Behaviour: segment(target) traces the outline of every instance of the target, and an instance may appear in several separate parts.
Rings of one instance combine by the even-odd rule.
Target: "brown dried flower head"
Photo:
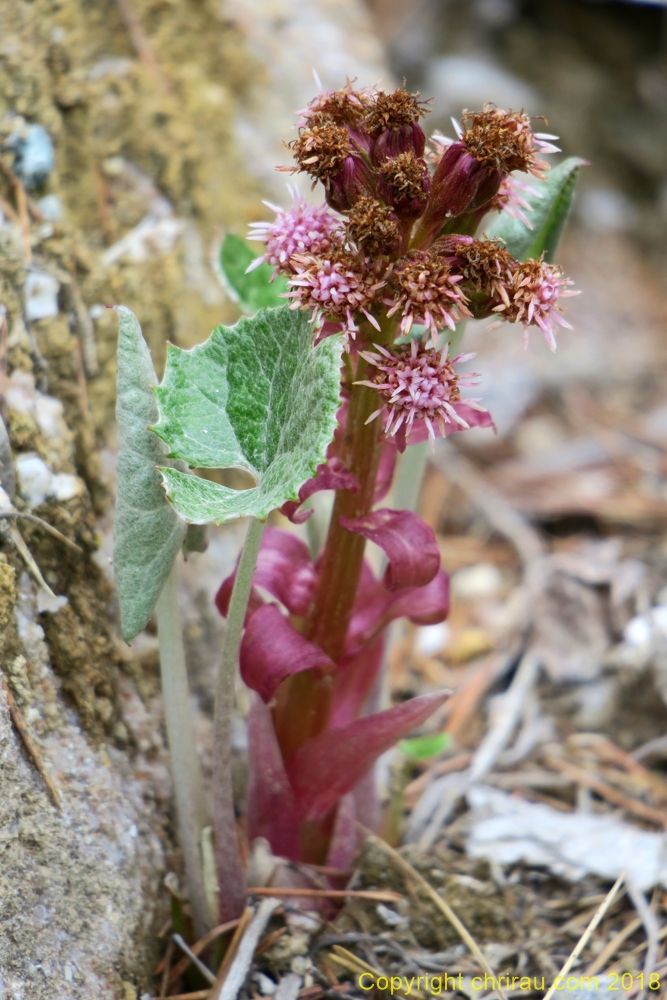
[[[332,123],[338,125],[346,125],[354,128],[358,127],[373,104],[375,93],[372,88],[357,90],[353,87],[353,82],[348,79],[345,87],[335,90],[325,91],[317,95],[307,108],[298,113],[307,121],[318,114],[324,116]]]
[[[428,193],[424,186],[428,176],[424,163],[418,159],[412,151],[406,151],[380,165],[379,172],[384,180],[394,204],[403,204],[412,202],[423,205],[427,201]]]
[[[369,196],[362,196],[349,212],[346,228],[347,240],[360,247],[367,256],[380,256],[388,254],[395,250],[400,240],[400,231],[395,217],[390,209]]]
[[[307,125],[302,127],[297,138],[288,144],[297,163],[296,167],[288,168],[291,172],[302,171],[317,179],[324,180],[338,173],[351,152],[348,129],[344,126],[335,124],[324,114],[319,112],[308,119]]]
[[[516,265],[516,261],[499,238],[492,239],[469,239],[455,243],[453,249],[457,259],[457,272],[461,274],[465,282],[470,284],[478,292],[489,295],[502,294],[499,289],[512,280],[512,270]]]
[[[408,334],[414,323],[424,324],[435,343],[439,329],[446,326],[453,330],[461,315],[470,316],[465,304],[465,297],[459,286],[462,277],[453,274],[447,262],[432,251],[410,253],[395,266],[390,279],[390,288],[394,298],[387,313],[388,317],[400,311],[403,315],[400,326],[402,334]]]
[[[389,94],[379,91],[365,118],[365,129],[369,134],[374,135],[386,130],[397,131],[408,125],[414,124],[431,110],[425,106],[425,102],[419,100],[419,93],[411,94],[404,88],[400,88]]]
[[[542,150],[546,152],[554,149],[531,130],[531,118],[523,112],[507,112],[487,104],[482,112],[474,113],[464,111],[461,121],[464,131],[461,140],[472,155],[483,165],[505,174],[515,170],[532,173],[540,177],[549,166],[547,162],[536,157],[536,153]]]

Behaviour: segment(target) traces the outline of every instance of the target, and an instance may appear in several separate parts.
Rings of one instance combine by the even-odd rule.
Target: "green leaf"
[[[254,315],[259,309],[283,306],[285,303],[284,294],[287,290],[287,280],[280,275],[271,281],[275,269],[265,262],[247,275],[246,270],[257,256],[245,240],[234,234],[226,234],[220,248],[220,265],[222,276],[228,295],[246,315]]]
[[[160,474],[156,467],[166,462],[164,446],[147,427],[158,419],[157,403],[151,387],[158,383],[149,351],[136,318],[129,308],[118,306],[119,326],[116,412],[119,436],[116,508],[114,526],[114,571],[120,607],[122,633],[127,642],[136,636],[146,625],[186,534],[186,526],[166,500]]]
[[[401,741],[398,745],[399,750],[406,756],[414,760],[426,760],[436,756],[451,745],[452,739],[450,733],[442,733],[430,734]]]
[[[164,380],[156,391],[161,421],[152,429],[168,444],[169,456],[200,468],[240,468],[250,473],[258,484],[254,488],[238,491],[168,468],[161,469],[169,499],[183,518],[192,523],[220,522],[250,514],[263,520],[270,511],[297,497],[300,486],[315,473],[317,465],[325,461],[326,450],[333,437],[339,405],[342,337],[329,337],[313,348],[313,330],[306,313],[285,307],[261,311],[253,318],[242,318],[233,328],[218,326],[206,342],[188,351],[169,346]]]
[[[519,220],[502,213],[485,232],[490,237],[499,237],[505,242],[510,253],[519,260],[536,259],[544,252],[547,260],[553,261],[573,200],[576,181],[580,168],[588,162],[578,157],[571,157],[549,171],[544,182],[530,180],[531,185],[538,191],[538,195],[528,194],[526,198],[533,210],[528,215],[533,226],[532,230]]]

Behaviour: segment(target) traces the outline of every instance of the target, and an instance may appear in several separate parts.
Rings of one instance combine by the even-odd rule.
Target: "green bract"
[[[186,533],[186,526],[166,500],[157,466],[165,464],[166,459],[164,446],[147,427],[158,418],[157,404],[152,389],[158,381],[138,320],[129,309],[120,305],[117,309],[120,320],[118,345],[117,406],[116,410],[119,438],[116,510],[114,524],[114,570],[119,601],[123,636],[128,641],[138,634],[146,625]]]
[[[168,498],[181,516],[192,523],[221,522],[249,514],[261,519],[290,499],[297,499],[299,489],[325,459],[327,448],[333,437],[340,392],[341,336],[329,337],[313,348],[313,329],[306,314],[285,307],[260,311],[254,318],[243,318],[233,327],[217,327],[207,342],[187,351],[169,347],[163,383],[155,390],[161,419],[152,430],[167,444],[170,458],[182,459],[194,468],[243,468],[255,478],[257,487],[239,491],[166,467],[161,469]]]
[[[225,286],[229,296],[245,314],[252,315],[262,308],[279,307],[285,303],[284,294],[287,290],[287,280],[279,275],[271,282],[274,268],[265,263],[246,275],[246,270],[257,256],[243,239],[233,234],[227,234],[224,239],[220,248],[220,267]]]
[[[402,740],[399,744],[399,749],[406,756],[414,760],[427,760],[437,755],[449,747],[452,742],[452,738],[450,734],[445,732],[441,732]]]
[[[575,185],[579,169],[588,162],[578,157],[571,157],[549,171],[545,181],[539,182],[530,179],[530,186],[539,191],[537,195],[527,194],[526,199],[532,207],[532,212],[527,213],[534,229],[529,229],[519,220],[502,213],[487,230],[488,237],[500,237],[506,244],[508,251],[518,260],[537,259],[544,251],[546,259],[552,261],[563,231],[564,225],[572,205]]]

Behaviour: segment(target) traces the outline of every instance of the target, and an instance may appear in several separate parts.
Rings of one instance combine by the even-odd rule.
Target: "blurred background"
[[[465,340],[483,377],[480,392],[499,429],[458,435],[430,460],[418,507],[439,538],[444,567],[452,574],[453,611],[446,625],[395,633],[386,696],[395,700],[444,685],[458,689],[437,725],[449,735],[445,762],[478,747],[527,647],[537,653],[541,667],[521,708],[523,742],[513,761],[529,761],[545,744],[577,755],[567,740],[594,730],[664,773],[667,763],[667,13],[665,4],[581,0],[78,0],[5,0],[0,6],[0,378],[8,444],[0,480],[10,493],[7,462],[17,470],[17,504],[36,512],[81,544],[86,557],[70,556],[32,525],[23,534],[58,603],[39,598],[9,542],[5,546],[16,583],[0,573],[0,640],[7,683],[56,773],[70,775],[71,816],[88,838],[88,862],[72,874],[70,828],[31,798],[32,772],[20,757],[0,774],[0,824],[49,843],[49,906],[61,922],[45,919],[38,887],[39,849],[18,832],[8,839],[11,861],[0,874],[0,898],[14,900],[12,935],[0,939],[0,960],[25,977],[35,926],[41,927],[43,952],[61,971],[64,932],[99,997],[117,979],[120,953],[149,967],[150,916],[160,880],[174,858],[168,764],[161,726],[156,639],[150,630],[129,649],[119,640],[110,567],[117,317],[103,305],[124,302],[138,315],[160,371],[167,340],[187,348],[238,315],[217,277],[219,239],[268,214],[261,200],[288,201],[277,163],[287,163],[295,112],[315,96],[314,68],[327,88],[351,79],[390,88],[402,81],[432,101],[425,128],[452,134],[450,117],[488,102],[545,117],[566,155],[585,156],[572,218],[558,259],[582,293],[566,309],[573,329],[562,332],[555,356],[535,333],[526,351],[518,330],[470,323]],[[242,529],[234,526],[212,532],[209,550],[186,564],[181,595],[205,766],[221,625],[211,599],[236,557]],[[417,841],[449,820],[427,764],[415,763],[407,805],[414,809],[408,836]],[[582,782],[562,780],[545,789],[523,782],[521,796],[568,813],[582,805],[604,813],[603,801],[586,802]],[[86,961],[77,950],[79,909],[87,911]],[[384,789],[388,795],[403,761],[385,760]],[[240,722],[235,741],[242,761],[245,730]],[[641,806],[654,793],[630,787]]]

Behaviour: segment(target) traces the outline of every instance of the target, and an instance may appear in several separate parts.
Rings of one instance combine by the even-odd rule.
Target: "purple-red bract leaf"
[[[216,606],[221,615],[226,618],[227,616],[233,586],[236,574],[235,570],[222,584],[216,594],[215,599]],[[264,602],[254,587],[252,587],[246,612],[245,619],[246,626],[250,619],[255,612],[264,605]]]
[[[269,528],[265,531],[258,557],[251,594],[245,621],[246,626],[253,614],[265,604],[254,586],[260,586],[281,602],[293,615],[306,616],[316,582],[316,576],[307,545],[291,533],[275,528]],[[236,570],[223,583],[216,595],[215,602],[221,614],[226,618]]]
[[[346,642],[346,656],[352,657],[392,621],[401,617],[406,617],[416,625],[434,624],[444,621],[449,611],[449,580],[447,574],[440,569],[432,581],[424,587],[407,588],[397,592],[389,592],[381,582],[360,592],[355,607]]]
[[[315,477],[307,480],[299,490],[299,501],[288,501],[280,508],[280,512],[295,524],[303,523],[313,514],[312,510],[300,510],[301,504],[316,492],[327,490],[338,490],[345,489],[354,493],[358,492],[359,484],[357,477],[347,469],[339,458],[333,457],[326,463],[320,464],[317,468]]]
[[[274,528],[267,528],[264,534],[253,579],[254,584],[263,588],[275,597],[294,615],[304,617],[308,611],[316,582],[316,576],[307,545],[290,532]]]
[[[390,490],[393,480],[397,457],[397,449],[392,438],[388,438],[383,442],[378,472],[376,480],[373,502],[378,503],[384,499]]]
[[[371,768],[355,787],[353,791],[355,802],[355,814],[358,822],[372,830],[379,830],[382,818],[382,812],[378,796],[375,772]]]
[[[422,723],[447,699],[449,693],[438,693],[418,697],[382,712],[359,719],[346,726],[320,734],[304,743],[285,766],[295,797],[301,820],[322,818],[341,797],[354,788],[380,755]]]
[[[275,605],[267,604],[255,613],[246,626],[240,650],[240,668],[243,681],[267,703],[271,700],[281,682],[288,676],[301,671],[320,667],[332,672],[336,667],[327,655],[316,645],[303,637],[280,612]]]
[[[390,561],[385,574],[385,585],[393,591],[408,587],[421,587],[433,580],[440,566],[440,554],[433,531],[415,514],[409,511],[394,511],[387,509],[379,509],[357,519],[351,519],[341,516],[340,523],[348,531],[359,534],[381,547]]]
[[[351,864],[356,852],[358,837],[356,822],[355,801],[353,793],[349,793],[340,799],[338,806],[333,830],[326,859],[326,865],[335,868],[346,870]]]
[[[294,797],[284,766],[274,729],[271,712],[258,697],[253,697],[248,718],[248,765],[249,769],[246,812],[249,842],[260,836],[268,840],[274,854],[296,861],[300,860],[300,845],[298,833],[298,822]]]
[[[383,637],[377,637],[373,643],[362,649],[350,657],[346,656],[340,661],[335,678],[336,684],[328,727],[332,729],[346,725],[359,716],[361,710],[380,670],[384,648]]]
[[[420,588],[410,588],[394,595],[389,609],[385,614],[385,623],[400,617],[407,617],[413,624],[422,625],[436,624],[445,620],[449,612],[449,577],[441,568],[434,578],[427,586]]]
[[[417,419],[413,423],[409,434],[406,439],[406,430],[404,424],[393,437],[399,452],[404,452],[407,445],[418,444],[429,439],[428,427],[423,419]],[[489,427],[496,431],[495,422],[488,411],[480,411],[462,401],[454,404],[457,413],[470,427]],[[445,424],[446,436],[468,429],[454,421],[450,421]],[[436,437],[443,437],[438,421],[433,421],[434,432]]]

